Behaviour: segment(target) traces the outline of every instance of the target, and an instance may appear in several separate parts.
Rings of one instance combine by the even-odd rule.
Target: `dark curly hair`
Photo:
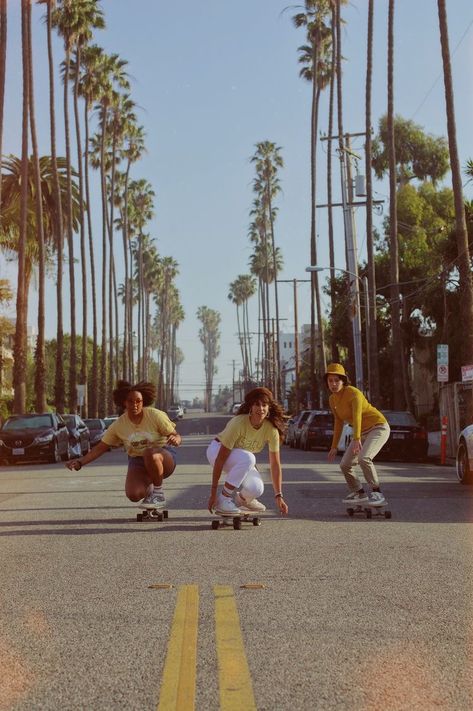
[[[128,395],[132,392],[139,392],[142,396],[144,406],[149,406],[154,404],[156,400],[156,386],[152,383],[143,381],[133,385],[128,382],[123,380],[119,380],[116,387],[113,391],[113,401],[118,407],[124,409]]]
[[[245,396],[244,401],[240,407],[237,414],[249,414],[253,404],[260,401],[269,405],[268,419],[279,432],[280,441],[283,442],[286,431],[286,426],[283,407],[278,402],[274,400],[272,392],[268,389],[264,387],[257,387],[248,392]]]

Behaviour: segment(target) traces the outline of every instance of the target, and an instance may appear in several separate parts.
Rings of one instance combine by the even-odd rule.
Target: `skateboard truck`
[[[161,522],[166,519],[168,519],[168,509],[143,508],[142,512],[137,513],[136,517],[138,522],[155,520]]]
[[[367,519],[372,519],[374,516],[383,517],[386,519],[392,519],[392,512],[384,506],[363,506],[359,505],[357,506],[348,506],[346,509],[348,516],[352,518],[357,514],[361,513],[365,515]]]

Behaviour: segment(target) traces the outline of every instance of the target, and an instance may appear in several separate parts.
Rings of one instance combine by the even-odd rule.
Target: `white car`
[[[234,403],[232,407],[232,414],[234,415],[238,414],[239,409],[242,403],[240,402],[236,402],[238,403]]]
[[[343,427],[341,435],[338,444],[337,448],[337,452],[344,453],[347,449],[351,441],[353,433],[353,429],[351,425],[346,422]]]
[[[473,425],[469,425],[460,432],[457,449],[456,460],[456,470],[458,479],[461,484],[468,485],[473,484]]]

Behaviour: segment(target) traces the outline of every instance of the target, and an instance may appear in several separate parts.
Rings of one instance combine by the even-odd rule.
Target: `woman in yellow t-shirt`
[[[211,492],[208,502],[208,509],[224,515],[240,514],[240,510],[256,512],[264,511],[266,507],[257,499],[264,492],[264,484],[256,465],[255,455],[268,445],[270,468],[275,498],[281,513],[286,514],[289,510],[282,493],[282,471],[280,459],[280,442],[284,436],[285,426],[282,406],[273,399],[272,392],[263,386],[249,391],[236,416],[231,419],[225,428],[208,446],[207,457],[213,468]],[[217,496],[217,489],[222,470],[225,474],[225,481],[221,495]]]
[[[125,412],[105,431],[101,441],[86,454],[78,459],[69,461],[66,465],[71,470],[78,469],[101,456],[112,447],[123,445],[128,455],[128,467],[125,488],[126,496],[133,502],[141,501],[141,506],[158,509],[165,507],[165,499],[162,487],[163,480],[172,474],[176,465],[176,455],[175,448],[181,444],[181,436],[176,432],[174,423],[169,419],[166,413],[151,406],[156,401],[156,387],[151,383],[143,382],[133,385],[125,381],[119,381],[113,393],[114,403]]]
[[[329,461],[334,461],[344,422],[349,423],[353,429],[352,439],[340,462],[340,466],[351,492],[343,499],[344,503],[367,504],[374,506],[383,506],[387,503],[381,492],[377,473],[373,460],[389,438],[390,428],[386,419],[381,412],[371,405],[360,390],[350,385],[348,377],[343,366],[338,363],[328,365],[324,378],[330,393],[329,404],[335,418],[332,444],[328,456]],[[358,463],[367,482],[371,488],[371,497],[367,494],[353,468]]]

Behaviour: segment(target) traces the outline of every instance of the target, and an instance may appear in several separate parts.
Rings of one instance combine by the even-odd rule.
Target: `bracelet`
[[[277,493],[274,498],[276,499],[277,498],[283,498],[283,494],[281,493]]]

